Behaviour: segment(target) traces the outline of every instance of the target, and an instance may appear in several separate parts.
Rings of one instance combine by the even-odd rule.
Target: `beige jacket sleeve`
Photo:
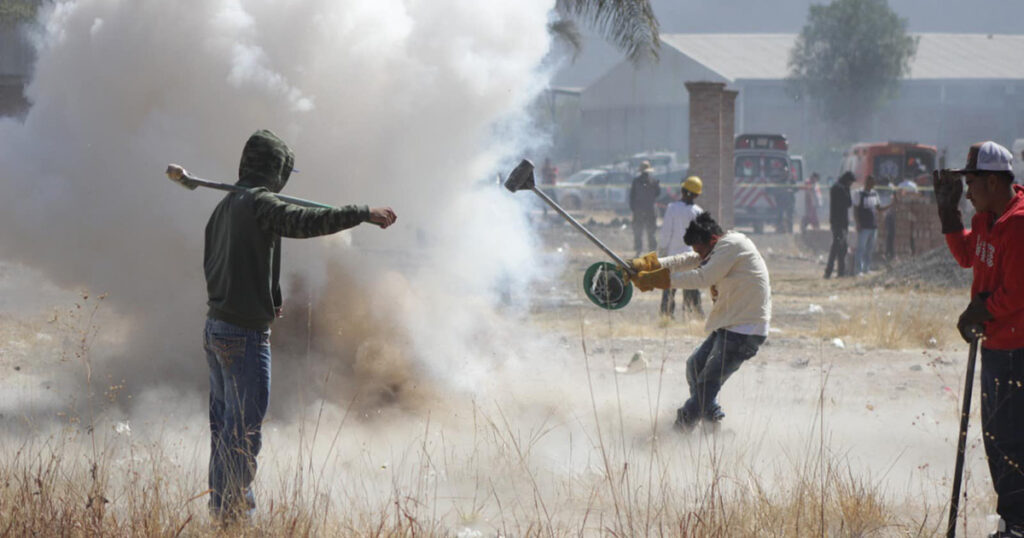
[[[659,258],[659,262],[663,267],[667,267],[672,271],[686,270],[694,268],[699,266],[701,259],[699,255],[695,251]]]
[[[700,289],[707,288],[715,284],[725,277],[735,264],[740,251],[737,244],[719,241],[712,250],[703,266],[699,254],[693,252],[667,258],[658,261],[672,270],[671,279],[672,287],[684,289]]]

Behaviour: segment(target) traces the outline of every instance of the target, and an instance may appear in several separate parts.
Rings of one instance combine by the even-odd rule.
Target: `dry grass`
[[[452,536],[467,526],[485,529],[481,535],[530,536],[606,535],[611,536],[771,536],[800,538],[808,536],[937,536],[942,507],[907,516],[899,515],[877,485],[851,472],[838,457],[803,462],[789,472],[769,478],[752,467],[733,469],[726,455],[710,446],[699,456],[705,468],[685,478],[678,475],[672,455],[654,453],[649,461],[637,454],[623,458],[608,446],[608,458],[586,476],[552,476],[538,467],[533,450],[543,429],[524,435],[498,416],[484,421],[478,433],[484,441],[473,453],[443,464],[442,454],[426,451],[388,473],[392,492],[379,497],[370,492],[378,488],[350,475],[342,486],[313,485],[301,465],[280,474],[303,477],[290,484],[283,481],[273,488],[261,477],[260,513],[252,526],[219,529],[206,518],[199,461],[189,462],[184,473],[159,447],[130,446],[130,442],[109,443],[94,470],[82,455],[84,439],[66,432],[43,443],[31,442],[11,451],[5,450],[0,465],[4,483],[0,495],[0,532],[5,536],[330,536]],[[441,475],[457,481],[472,476],[478,480],[463,492],[475,498],[452,499],[438,494],[438,488],[448,489],[436,477]],[[133,450],[138,465],[115,459],[127,449]]]
[[[877,348],[893,349],[941,347],[958,341],[959,337],[955,330],[956,317],[962,302],[961,297],[950,294],[925,294],[887,290],[883,293],[876,290],[861,290],[862,294],[845,296],[839,300],[824,303],[818,327],[810,332],[813,336],[827,339],[838,338]]]
[[[694,433],[687,437],[666,430],[661,398],[662,372],[653,371],[649,421],[631,425],[623,416],[625,408],[638,402],[624,402],[616,381],[612,413],[603,411],[610,394],[590,390],[590,410],[574,424],[554,419],[525,419],[500,402],[477,408],[454,425],[433,426],[429,417],[415,419],[420,431],[404,431],[404,443],[383,456],[373,448],[356,457],[344,447],[367,442],[342,422],[335,431],[303,446],[310,433],[306,424],[268,441],[256,482],[260,510],[252,525],[222,529],[209,520],[205,507],[205,435],[170,431],[148,442],[113,430],[113,419],[91,408],[92,400],[105,401],[104,395],[89,396],[85,410],[55,429],[52,424],[26,424],[31,436],[6,435],[0,443],[0,536],[534,536],[845,537],[884,536],[940,537],[945,507],[910,500],[916,492],[887,493],[883,481],[854,471],[843,452],[832,450],[817,426],[808,435],[807,449],[788,456],[782,469],[766,462],[756,448],[729,444],[725,435]],[[870,297],[851,309],[851,323],[822,316],[819,336],[850,335],[872,345],[900,346],[918,340],[943,321],[939,298],[907,294],[888,307]],[[602,338],[677,337],[680,332],[703,335],[700,322],[659,322],[656,301],[644,299],[641,305],[652,309],[626,324],[610,322],[607,313],[590,311],[571,320],[547,318],[552,327],[576,324],[592,388],[586,333],[599,326]],[[92,325],[92,310],[87,308],[79,324],[68,324],[70,352],[89,376],[90,347],[99,329]],[[891,330],[893,316],[903,320],[902,330]],[[638,432],[650,439],[637,443]]]

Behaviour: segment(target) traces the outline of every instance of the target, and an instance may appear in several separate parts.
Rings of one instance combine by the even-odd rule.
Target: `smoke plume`
[[[200,2],[80,0],[47,4],[33,30],[38,59],[27,95],[33,106],[23,121],[0,120],[0,167],[6,179],[0,206],[0,257],[29,265],[62,287],[108,294],[111,317],[125,336],[124,345],[96,353],[110,378],[124,378],[133,392],[155,385],[176,390],[204,389],[206,382],[201,333],[206,308],[202,268],[203,224],[221,195],[210,190],[184,191],[162,177],[167,162],[179,163],[198,176],[234,183],[242,144],[253,130],[269,127],[289,142],[296,154],[296,169],[285,193],[327,202],[393,206],[399,222],[385,232],[367,225],[334,237],[285,241],[286,318],[275,326],[275,399],[288,398],[281,385],[343,379],[387,402],[443,380],[444,387],[470,390],[498,357],[485,351],[500,346],[494,308],[503,286],[519,289],[537,275],[532,239],[515,198],[497,189],[492,178],[538,137],[521,113],[545,83],[539,67],[549,46],[545,26],[552,1],[488,2],[326,1],[212,0]]]

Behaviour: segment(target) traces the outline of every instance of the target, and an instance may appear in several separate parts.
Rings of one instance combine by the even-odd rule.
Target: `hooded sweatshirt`
[[[1024,246],[1024,186],[1014,185],[1014,195],[1003,214],[997,218],[990,212],[979,212],[972,218],[971,229],[945,235],[946,241],[953,256],[962,267],[973,268],[972,297],[984,291],[992,294],[986,301],[986,306],[994,319],[985,323],[985,339],[982,344],[984,348],[996,350],[1012,350],[1024,348]]]
[[[671,284],[673,288],[690,289],[711,288],[713,306],[704,326],[706,330],[728,329],[743,326],[769,326],[771,315],[771,291],[767,266],[753,242],[743,234],[730,231],[719,238],[705,260],[696,251],[658,259],[661,265],[671,270]]]
[[[309,208],[285,202],[274,196],[285,186],[293,167],[294,155],[284,142],[269,130],[259,130],[249,138],[242,152],[237,185],[245,187],[245,191],[228,193],[214,210],[207,224],[205,232],[204,267],[208,292],[208,316],[244,328],[261,330],[269,327],[282,300],[279,282],[281,237],[303,238],[331,234],[357,225],[370,219],[368,207],[351,205],[337,208]]]

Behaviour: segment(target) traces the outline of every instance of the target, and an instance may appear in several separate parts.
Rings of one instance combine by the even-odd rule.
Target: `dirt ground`
[[[914,260],[897,260],[861,278],[822,279],[827,251],[812,249],[799,235],[753,234],[747,231],[765,258],[770,271],[773,294],[771,333],[763,348],[728,381],[719,398],[727,414],[723,425],[737,447],[758,446],[764,461],[788,461],[792,454],[823,447],[831,453],[841,454],[852,470],[870,477],[899,503],[906,502],[909,512],[948,503],[967,348],[955,331],[955,319],[966,303],[969,277],[939,253],[916,265],[941,263],[942,272],[931,268],[912,271]],[[587,343],[589,360],[610,377],[611,365],[625,365],[636,351],[643,351],[651,369],[661,374],[667,404],[658,411],[661,424],[670,425],[676,408],[686,399],[685,360],[705,336],[701,320],[681,319],[678,302],[676,320],[666,321],[659,317],[660,292],[634,293],[632,302],[620,311],[603,311],[590,304],[582,293],[582,272],[591,263],[605,260],[604,254],[569,226],[550,217],[539,225],[550,250],[569,254],[563,277],[565,296],[537,307],[529,321],[561,334],[570,343]],[[968,465],[977,525],[990,525],[993,506],[977,424],[977,400],[968,440]],[[624,258],[633,257],[633,233],[626,222],[609,215],[585,220],[600,239]],[[647,390],[642,379],[649,374],[621,374],[623,392]],[[712,308],[705,289],[702,299],[705,310]]]
[[[659,317],[660,292],[636,293],[630,305],[618,311],[604,311],[589,303],[582,292],[582,273],[590,263],[606,260],[603,254],[570,226],[551,216],[534,216],[547,256],[562,263],[561,274],[530,289],[531,306],[519,322],[559,344],[535,372],[539,389],[571,386],[579,394],[589,382],[594,415],[615,416],[623,453],[653,449],[680,458],[683,469],[695,461],[721,461],[770,482],[814,473],[809,464],[826,460],[874,489],[907,525],[921,525],[919,534],[877,532],[869,535],[938,535],[949,493],[967,348],[955,332],[955,320],[969,294],[965,288],[930,284],[926,278],[894,280],[884,270],[863,278],[822,279],[825,252],[810,249],[799,236],[774,234],[750,235],[769,265],[773,290],[773,319],[767,344],[727,382],[719,398],[727,415],[719,431],[681,434],[670,429],[675,410],[687,397],[684,369],[687,356],[704,339],[703,321],[682,315],[680,303],[675,321]],[[0,273],[0,378],[7,387],[0,399],[0,413],[10,418],[28,410],[56,414],[67,400],[50,374],[55,369],[79,369],[74,340],[53,316],[53,306],[74,303],[79,297],[33,280],[31,272],[4,264]],[[967,457],[968,525],[974,535],[992,527],[993,501],[978,430],[976,401]],[[593,232],[622,257],[632,256],[632,233],[628,225],[610,215],[599,215],[589,224]],[[541,471],[570,467],[595,457],[591,450],[573,448],[573,425],[568,424],[568,461],[564,449],[552,448],[548,460],[530,468]],[[460,519],[485,533],[498,527],[499,515]],[[275,427],[268,429],[267,447],[286,447],[288,433]],[[616,375],[615,366],[625,366],[637,352],[642,352],[647,367]],[[537,448],[564,446],[557,431]],[[535,424],[520,416],[525,428],[548,429],[547,417]],[[578,406],[565,416],[586,416],[586,406]],[[557,395],[548,395],[545,406],[559,408]],[[441,411],[424,419],[446,422]],[[703,308],[712,308],[705,290]],[[420,442],[402,437],[397,444]],[[424,428],[414,425],[407,430],[416,433]],[[66,347],[52,345],[66,338]]]

